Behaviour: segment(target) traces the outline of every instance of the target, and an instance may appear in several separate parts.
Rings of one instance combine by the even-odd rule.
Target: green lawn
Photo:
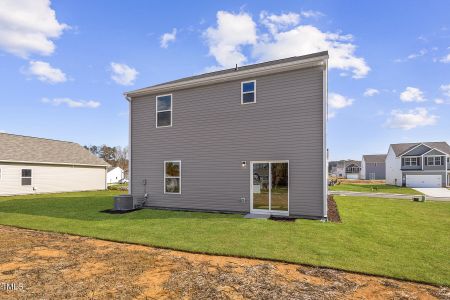
[[[112,207],[112,196],[118,192],[106,191],[49,195],[0,197],[0,220],[1,224],[101,238],[197,252],[272,259],[349,270],[450,286],[450,202],[430,202],[420,203],[402,200],[352,197],[336,197],[343,222],[339,224],[308,220],[298,220],[294,222],[282,222],[263,220],[245,219],[240,215],[179,212],[146,209],[123,215],[111,215],[98,212]]]
[[[334,186],[329,187],[330,190],[335,191],[344,191],[367,192],[371,192],[388,193],[398,194],[419,195],[423,194],[411,188],[403,187],[399,187],[394,185],[378,184],[350,184],[344,183],[346,184],[341,184]]]

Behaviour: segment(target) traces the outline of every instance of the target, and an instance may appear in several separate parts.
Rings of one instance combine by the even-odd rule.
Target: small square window
[[[32,184],[32,170],[30,169],[22,169],[21,172],[21,185],[24,186],[28,186]]]
[[[241,85],[241,104],[255,103],[256,101],[256,81],[254,80],[252,81],[242,82]]]

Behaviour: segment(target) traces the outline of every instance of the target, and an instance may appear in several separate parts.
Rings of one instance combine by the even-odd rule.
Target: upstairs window
[[[21,182],[22,186],[30,186],[32,183],[32,170],[30,169],[22,169],[21,172]]]
[[[256,81],[255,80],[251,81],[241,82],[241,104],[245,104],[254,103],[256,102]]]
[[[439,166],[444,164],[444,160],[439,156],[435,156],[437,157],[426,157],[426,162],[428,166]]]
[[[416,157],[406,157],[404,158],[403,159],[403,165],[406,166],[420,166],[420,160]]]
[[[170,93],[169,95],[165,95],[157,96],[156,99],[156,126],[157,128],[162,127],[168,127],[172,126],[172,96]]]
[[[164,164],[164,193],[167,194],[181,194],[181,161],[165,161]]]

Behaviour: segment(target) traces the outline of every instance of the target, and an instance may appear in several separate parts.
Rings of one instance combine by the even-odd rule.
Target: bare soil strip
[[[334,270],[259,260],[197,254],[99,240],[55,233],[50,233],[0,226],[0,299],[61,299],[65,298],[86,299],[132,299],[281,299],[450,299],[450,289],[371,276],[360,275]]]

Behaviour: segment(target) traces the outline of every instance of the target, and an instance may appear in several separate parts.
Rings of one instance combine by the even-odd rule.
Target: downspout
[[[132,155],[131,136],[131,120],[132,116],[131,111],[131,97],[130,97],[126,94],[124,94],[126,100],[128,101],[129,105],[129,122],[128,127],[129,125],[128,132],[128,181],[128,194],[132,196],[132,175],[131,177],[132,171]],[[135,205],[135,202],[133,198],[133,205]]]
[[[324,220],[328,220],[328,158],[327,151],[328,153],[327,144],[327,132],[328,110],[328,59],[324,60],[323,79],[323,195],[323,216]]]

